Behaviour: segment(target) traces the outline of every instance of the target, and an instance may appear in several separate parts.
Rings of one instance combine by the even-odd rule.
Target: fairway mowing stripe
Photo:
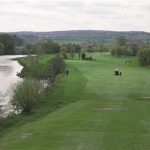
[[[115,111],[124,110],[128,110],[124,108],[121,107],[123,106],[113,106],[109,105],[111,106],[101,106],[93,109],[93,110],[98,111],[104,110],[105,111]]]
[[[116,111],[121,110],[123,109],[113,108],[96,108],[93,110],[98,111],[102,111],[100,110],[109,111]]]
[[[141,97],[141,99],[145,99],[150,100],[150,97]]]
[[[23,134],[22,133],[22,137],[23,139],[28,137],[32,135],[33,134],[27,133]]]

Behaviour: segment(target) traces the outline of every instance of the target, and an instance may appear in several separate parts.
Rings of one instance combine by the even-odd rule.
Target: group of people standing
[[[122,74],[121,70],[120,72],[119,69],[115,69],[115,75],[119,76],[123,75]]]

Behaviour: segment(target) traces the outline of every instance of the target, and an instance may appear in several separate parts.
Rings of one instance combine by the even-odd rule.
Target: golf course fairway
[[[24,124],[24,125],[18,127],[14,127],[0,138],[0,150],[149,150],[150,148],[150,69],[148,68],[140,67],[137,62],[136,58],[118,57],[120,58],[114,57],[109,54],[92,53],[87,55],[93,56],[94,60],[81,61],[79,60],[66,60],[69,72],[69,75],[63,75],[59,78],[60,82],[63,80],[63,86],[59,87],[63,89],[63,94],[59,93],[61,98],[62,94],[63,98],[72,101],[69,103],[63,107],[58,109],[43,116],[33,122]],[[118,68],[122,73],[122,76],[114,76],[114,68]],[[59,95],[57,95],[58,99]]]

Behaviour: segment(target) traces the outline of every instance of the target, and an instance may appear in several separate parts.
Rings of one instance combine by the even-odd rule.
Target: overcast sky
[[[131,30],[146,31],[150,32],[150,0],[0,0],[0,32],[13,31],[45,31],[68,30],[85,29],[100,30],[114,30],[127,31]]]

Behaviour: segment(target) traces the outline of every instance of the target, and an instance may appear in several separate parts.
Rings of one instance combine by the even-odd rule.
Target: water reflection
[[[12,86],[13,85],[19,81],[21,80],[17,75],[17,73],[22,72],[20,71],[24,68],[16,61],[12,60],[12,59],[20,57],[24,57],[19,55],[15,56],[17,55],[13,56],[0,56],[0,98],[1,102],[0,100],[0,105],[4,105],[6,106],[8,110],[6,111],[8,111],[12,108],[8,108],[9,106],[9,102],[10,98],[11,90],[10,90]]]

